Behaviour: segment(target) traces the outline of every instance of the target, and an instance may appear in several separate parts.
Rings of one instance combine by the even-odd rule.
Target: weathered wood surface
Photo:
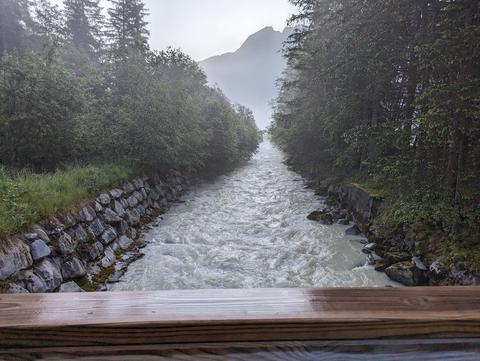
[[[247,290],[205,290],[128,293],[0,295],[0,349],[47,347],[137,346],[182,343],[217,342],[336,340],[357,340],[389,338],[448,337],[480,337],[480,288],[475,287],[453,288],[321,289],[315,290],[299,289]]]
[[[119,361],[123,360],[134,361],[166,360],[189,361],[215,360],[220,361],[228,360],[243,361],[300,361],[326,361],[330,360],[341,361],[353,360],[358,361],[404,361],[408,360],[425,361],[453,360],[458,361],[478,361],[480,357],[480,339],[436,339],[434,340],[378,340],[356,341],[331,341],[248,343],[228,343],[188,344],[115,347],[94,347],[16,350],[0,351],[0,360],[10,361],[33,360],[42,360]]]

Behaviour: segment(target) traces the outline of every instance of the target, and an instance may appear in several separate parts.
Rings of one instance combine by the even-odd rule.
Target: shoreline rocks
[[[126,272],[129,264],[142,257],[140,250],[147,244],[139,238],[142,226],[152,221],[166,211],[170,203],[174,202],[184,193],[191,183],[191,178],[175,171],[165,177],[139,178],[127,183],[123,186],[102,192],[97,198],[71,212],[54,217],[32,227],[30,231],[14,239],[0,242],[0,293],[15,293],[76,292],[105,290],[107,282],[116,281]]]

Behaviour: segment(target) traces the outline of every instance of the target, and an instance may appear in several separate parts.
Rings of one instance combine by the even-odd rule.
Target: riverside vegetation
[[[324,190],[330,185],[344,184],[383,200],[378,215],[365,229],[392,261],[402,270],[435,272],[433,283],[478,283],[480,272],[480,126],[480,2],[476,0],[407,0],[291,0],[301,10],[290,21],[297,29],[285,48],[289,66],[281,83],[281,92],[276,105],[275,121],[269,132],[289,155],[291,165],[316,181],[316,186]]]
[[[251,111],[241,105],[232,105],[219,89],[208,87],[205,75],[188,55],[173,49],[157,52],[149,49],[145,6],[141,0],[109,1],[108,16],[104,16],[98,0],[65,0],[63,10],[46,0],[0,0],[0,237],[5,238],[23,230],[35,222],[51,216],[81,200],[92,197],[105,188],[119,185],[139,175],[168,173],[175,168],[190,173],[223,171],[251,156],[258,146],[259,136]]]

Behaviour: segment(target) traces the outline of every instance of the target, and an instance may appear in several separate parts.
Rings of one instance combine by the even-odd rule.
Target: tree
[[[110,17],[108,23],[108,35],[114,56],[124,58],[133,54],[144,54],[148,49],[148,40],[149,32],[147,28],[148,23],[145,19],[148,14],[143,1],[139,0],[110,0],[112,5],[108,12]]]
[[[99,5],[99,0],[64,0],[66,20],[66,28],[67,34],[75,48],[91,56],[98,55],[102,47],[102,30],[104,18]]]
[[[30,4],[28,0],[0,0],[0,55],[13,51],[23,51],[27,46],[27,42],[31,33],[31,28],[33,25],[29,10]]]

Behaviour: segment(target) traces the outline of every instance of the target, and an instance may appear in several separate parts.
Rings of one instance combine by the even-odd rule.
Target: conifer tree
[[[114,56],[124,57],[134,53],[145,53],[148,49],[148,40],[149,32],[147,28],[148,23],[145,19],[148,14],[148,12],[143,1],[139,0],[111,0],[111,7],[108,11],[110,17],[108,24],[108,34]]]
[[[99,0],[64,0],[66,20],[66,26],[67,34],[74,46],[79,50],[91,55],[98,54],[102,46],[102,31],[104,19],[99,4]]]
[[[15,50],[22,50],[26,45],[30,29],[33,24],[29,11],[30,4],[28,0],[0,0],[0,55]]]

